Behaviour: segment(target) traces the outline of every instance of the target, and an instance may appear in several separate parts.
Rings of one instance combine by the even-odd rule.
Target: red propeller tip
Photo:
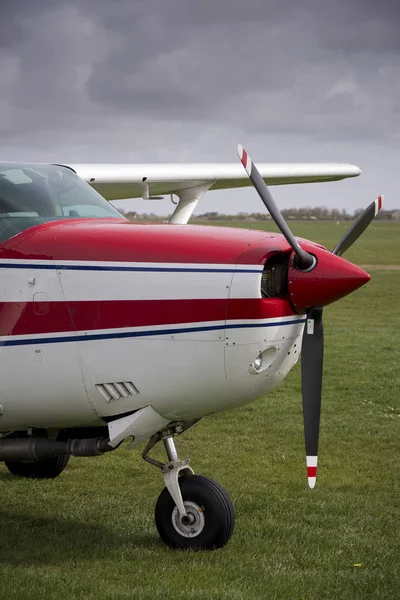
[[[244,148],[239,144],[238,145],[238,154],[241,161],[248,175],[250,176],[251,172],[252,163],[250,158]]]
[[[384,196],[382,195],[380,195],[375,202],[375,217],[381,209],[383,204],[383,200]]]
[[[306,459],[307,468],[308,484],[310,489],[314,488],[316,483],[317,465],[318,457],[316,456],[307,456]]]

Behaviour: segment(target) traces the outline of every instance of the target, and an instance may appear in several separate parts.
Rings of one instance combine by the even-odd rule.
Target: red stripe
[[[21,303],[13,302],[0,304],[0,336],[38,334],[89,330],[190,323],[195,322],[255,319],[278,318],[295,314],[289,303],[282,299],[230,299],[158,300],[90,301],[63,302]]]
[[[224,321],[226,317],[227,300],[223,299],[208,299],[204,300],[146,300],[124,301],[80,302],[74,302],[70,303],[71,310],[76,330],[95,329],[101,329],[144,326],[163,325],[179,323],[187,323],[199,321]]]
[[[65,332],[73,332],[74,328],[66,302],[32,302],[26,303],[11,302],[7,303],[0,303],[0,336],[15,335],[42,334],[62,331]]]
[[[242,157],[241,160],[244,167],[246,168],[247,164],[248,157],[247,152],[243,149]]]
[[[379,196],[378,199],[378,212],[381,209],[382,205],[382,196]]]
[[[317,469],[317,467],[315,467],[309,466],[308,468],[307,466],[307,471],[308,477],[316,477]]]
[[[248,299],[230,299],[228,305],[227,320],[254,319],[276,318],[294,315],[296,314],[288,301],[280,299],[263,299],[252,298]]]

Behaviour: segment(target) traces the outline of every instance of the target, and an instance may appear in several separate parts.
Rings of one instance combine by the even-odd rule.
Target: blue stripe
[[[262,272],[262,267],[258,270],[244,269],[240,269],[230,268],[232,269],[194,268],[187,267],[181,268],[177,267],[173,268],[167,267],[131,267],[115,266],[78,265],[42,264],[28,264],[16,263],[10,264],[4,263],[0,263],[0,268],[31,269],[60,270],[94,271],[136,272],[180,272],[213,273],[254,273],[258,274]]]
[[[305,323],[306,318],[281,322],[283,321],[259,324],[233,324],[186,328],[182,328],[167,330],[157,330],[133,332],[119,332],[103,334],[95,334],[72,336],[45,338],[36,338],[13,340],[14,339],[0,341],[0,346],[12,346],[27,345],[56,343],[77,342],[141,337],[187,333],[222,330],[227,329],[239,329],[262,328],[289,325]]]

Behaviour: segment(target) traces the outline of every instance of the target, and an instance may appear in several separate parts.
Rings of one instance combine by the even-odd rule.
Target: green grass
[[[400,221],[374,221],[352,247],[346,252],[345,259],[357,264],[380,265],[395,265],[400,264]],[[323,244],[330,250],[335,247],[347,229],[351,226],[351,222],[340,221],[338,225],[335,221],[289,221],[289,225],[295,235]],[[249,221],[211,221],[191,220],[195,224],[222,225],[271,231],[279,231],[272,221],[253,222]]]
[[[153,519],[154,503],[163,486],[160,472],[140,460],[139,453],[120,450],[100,458],[72,459],[65,472],[55,481],[27,481],[11,477],[4,466],[0,466],[0,598],[10,600],[26,598],[145,599],[326,599],[397,599],[400,579],[400,375],[400,313],[399,309],[400,271],[374,270],[370,284],[324,311],[326,347],[319,473],[316,489],[307,490],[302,425],[299,364],[281,386],[264,399],[236,410],[211,417],[177,440],[181,457],[190,456],[196,472],[212,476],[229,490],[235,504],[237,520],[234,536],[226,547],[216,552],[172,552],[158,540]],[[400,257],[399,228],[385,223],[372,237],[373,248],[388,247]],[[321,224],[300,223],[299,227],[310,227],[308,237],[325,242]],[[328,225],[330,246],[339,238],[331,239],[336,226]],[[359,248],[360,263],[372,263]],[[376,264],[392,261],[392,254]]]

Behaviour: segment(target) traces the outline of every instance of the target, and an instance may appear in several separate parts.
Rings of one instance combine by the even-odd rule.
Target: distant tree
[[[282,209],[282,215],[287,220],[335,220],[333,221],[353,220],[362,213],[364,209],[356,209],[353,214],[348,213],[346,209],[342,209],[322,207],[297,207],[289,209]],[[193,217],[193,219],[204,221],[260,221],[271,220],[271,216],[268,211],[250,213],[242,212],[232,215],[216,212],[218,211],[210,211]],[[133,221],[139,220],[159,222],[168,222],[169,217],[156,215],[153,213],[148,214],[146,213],[141,214],[134,211],[123,213],[129,219]],[[377,216],[378,220],[391,220],[400,218],[400,210],[381,210]]]

